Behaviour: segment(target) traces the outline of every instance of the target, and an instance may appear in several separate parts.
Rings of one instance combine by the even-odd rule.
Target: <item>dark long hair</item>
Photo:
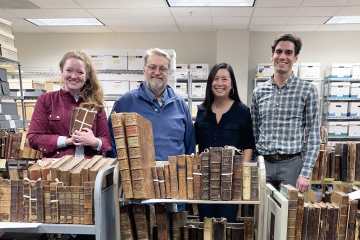
[[[241,103],[238,92],[236,82],[235,76],[232,67],[227,63],[217,63],[211,70],[208,77],[206,89],[206,93],[205,98],[203,104],[206,109],[206,114],[210,112],[211,112],[211,106],[214,101],[214,95],[211,89],[212,89],[212,83],[219,69],[225,69],[229,71],[231,79],[232,86],[234,90],[234,91],[232,95],[230,90],[229,97],[233,100]]]

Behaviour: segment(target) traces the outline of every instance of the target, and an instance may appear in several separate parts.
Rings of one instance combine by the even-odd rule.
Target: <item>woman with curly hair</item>
[[[69,51],[63,57],[59,64],[64,87],[58,91],[51,92],[42,94],[37,100],[31,121],[28,137],[30,146],[35,149],[41,151],[44,157],[57,158],[67,155],[74,155],[75,157],[90,158],[96,154],[111,150],[111,141],[103,101],[103,91],[100,83],[96,76],[96,72],[90,58],[84,53],[80,51]],[[69,132],[71,117],[71,112],[74,107],[81,107],[98,110],[97,111],[92,128],[83,128],[84,132],[77,131],[70,137]]]

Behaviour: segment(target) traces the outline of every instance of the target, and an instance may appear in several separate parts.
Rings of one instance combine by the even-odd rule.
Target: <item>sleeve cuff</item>
[[[62,148],[66,147],[66,142],[65,144],[66,138],[65,136],[59,136],[57,140],[57,148],[60,149],[58,148]]]
[[[97,148],[93,148],[94,150],[99,151],[101,150],[102,144],[102,140],[100,138],[96,138],[99,140],[99,144]]]

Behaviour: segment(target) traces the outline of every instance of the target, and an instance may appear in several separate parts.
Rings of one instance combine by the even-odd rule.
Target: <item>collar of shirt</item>
[[[284,86],[287,87],[289,86],[296,77],[295,76],[293,72],[292,74],[289,78],[284,81]],[[272,75],[271,78],[271,83],[274,87],[274,85],[278,86],[274,81],[274,75]]]
[[[145,80],[141,86],[142,89],[149,101],[154,103],[160,106],[159,102],[155,96],[148,88],[146,85]],[[166,87],[163,93],[162,92],[161,99],[163,100],[163,104],[168,98],[169,100],[169,95]]]

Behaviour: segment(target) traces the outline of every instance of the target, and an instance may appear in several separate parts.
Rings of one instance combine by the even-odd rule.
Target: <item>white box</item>
[[[101,50],[95,50],[89,49],[91,50],[85,49],[81,50],[88,55],[90,57],[93,64],[96,70],[102,70],[106,69],[105,62],[105,54],[106,50],[105,49]]]
[[[349,98],[350,94],[350,82],[331,82],[330,85],[330,97],[333,98]],[[327,85],[326,83],[325,88],[324,96],[327,97],[328,91],[328,83]]]
[[[330,102],[329,107],[328,116],[333,117],[345,117],[347,116],[348,108],[348,102]]]
[[[143,70],[144,62],[144,58],[145,50],[128,50],[128,70]]]
[[[206,88],[207,83],[205,82],[192,82],[192,94],[191,96],[195,98],[205,98]]]
[[[106,49],[108,50],[105,50],[105,67],[106,69],[119,70],[127,70],[127,62],[128,58],[127,55],[127,50],[110,49]]]
[[[321,63],[317,62],[313,63],[301,63],[299,69],[299,77],[302,78],[320,78],[320,71]]]
[[[195,77],[206,78],[208,77],[209,71],[209,64],[190,64],[190,72],[191,76]]]
[[[350,78],[351,72],[351,68],[352,64],[346,63],[334,63],[332,64],[327,66],[326,71],[326,78]]]
[[[327,144],[328,147],[336,147],[334,146],[338,143],[340,143],[342,142],[334,141],[328,141]]]
[[[174,49],[163,49],[163,51],[167,52],[169,54],[171,61],[170,70],[174,70],[175,71],[177,65],[176,64],[176,53]]]
[[[328,136],[348,136],[348,122],[328,122]]]
[[[360,78],[360,63],[354,63],[352,67],[351,78]]]
[[[187,83],[185,82],[177,82],[176,85],[176,89],[174,89],[176,93],[177,93],[184,98],[187,98],[188,96],[188,92]]]
[[[128,76],[129,81],[130,91],[135,89],[139,88],[140,84],[145,80],[144,77],[144,75],[130,74]]]
[[[13,47],[3,44],[1,44],[0,47],[1,48],[0,51],[0,55],[5,58],[12,59],[10,60],[18,61],[18,58],[17,49]]]
[[[111,114],[112,109],[115,102],[116,101],[105,101],[105,111],[108,118]]]
[[[169,75],[168,80],[168,84],[175,92],[176,86],[176,82],[177,84],[176,77],[175,75]]]
[[[258,77],[270,78],[274,73],[274,67],[273,63],[258,63],[258,65],[256,69],[257,74],[255,75]]]
[[[3,31],[4,32],[12,35],[13,34],[12,29],[12,23],[4,19],[0,18],[0,31]]]
[[[351,83],[350,93],[350,97],[353,98],[360,98],[360,83]]]
[[[360,117],[360,102],[349,102],[348,112],[348,116],[353,117]]]
[[[191,113],[192,117],[196,117],[197,116],[198,106],[202,104],[202,102],[200,101],[192,101]]]
[[[188,76],[188,64],[176,64],[176,66],[175,75],[179,78],[187,78]]]
[[[360,121],[356,121],[352,122],[349,122],[349,131],[348,136],[360,136]]]
[[[99,74],[97,75],[103,87],[104,93],[106,95],[120,95],[124,94],[129,91],[129,84],[128,75],[124,74],[120,75],[116,74]]]
[[[4,44],[11,47],[15,47],[15,40],[13,35],[5,32],[4,31],[0,31],[0,44],[2,45]]]
[[[293,71],[295,77],[298,77],[298,71],[299,67],[298,63],[294,63],[292,67],[292,71]]]

